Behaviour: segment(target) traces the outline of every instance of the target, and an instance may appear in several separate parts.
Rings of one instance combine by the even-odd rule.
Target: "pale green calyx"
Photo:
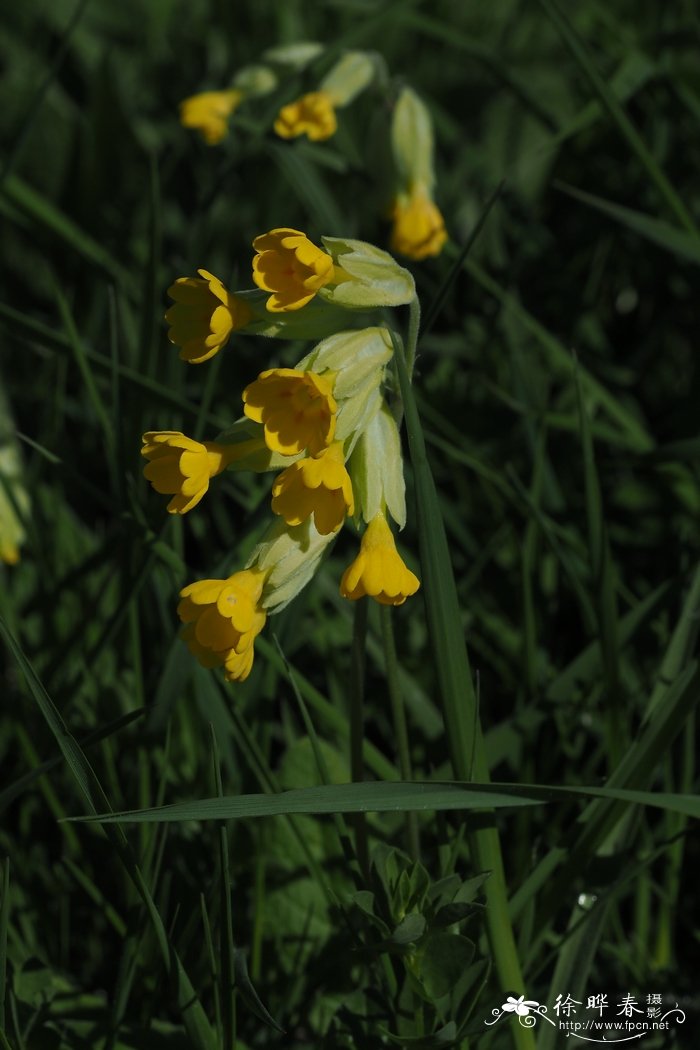
[[[391,134],[392,151],[402,189],[408,191],[415,185],[422,185],[428,191],[432,190],[435,180],[433,162],[434,145],[432,119],[426,106],[414,91],[405,86],[401,92],[393,111]]]
[[[305,587],[317,570],[324,553],[334,538],[335,534],[322,535],[318,533],[310,517],[301,525],[290,527],[281,519],[276,519],[252,553],[245,568],[255,567],[268,572],[260,605],[269,612],[279,612]]]
[[[333,393],[338,405],[335,436],[337,440],[348,441],[345,448],[347,456],[352,451],[361,431],[379,409],[382,400],[380,390],[385,367],[394,352],[388,331],[381,327],[371,327],[355,331],[343,331],[322,341],[295,367],[301,370],[309,370],[321,373],[328,371],[334,373]]]
[[[393,416],[384,400],[361,434],[348,464],[356,503],[356,511],[368,524],[384,507],[402,530],[406,521],[405,485],[399,433]]]
[[[266,307],[269,293],[255,289],[236,292],[236,298],[245,302],[252,312],[252,319],[238,331],[238,335],[258,335],[270,338],[280,338],[294,340],[316,340],[337,331],[339,327],[347,325],[347,312],[329,302],[316,297],[301,310],[281,312],[270,312]]]
[[[352,51],[345,54],[332,68],[320,83],[318,90],[322,91],[331,96],[334,106],[343,107],[355,99],[376,77],[378,56],[363,51]]]
[[[381,371],[392,357],[393,349],[388,331],[384,328],[375,326],[358,330],[342,331],[323,340],[295,366],[300,369],[318,372],[330,371],[335,372],[334,395],[337,399],[351,397],[371,373],[377,373],[381,379]]]
[[[316,295],[338,306],[357,309],[406,305],[415,298],[415,285],[412,275],[398,264],[393,257],[386,252],[362,241],[347,239],[323,237],[322,241],[340,272],[341,280],[321,288]]]

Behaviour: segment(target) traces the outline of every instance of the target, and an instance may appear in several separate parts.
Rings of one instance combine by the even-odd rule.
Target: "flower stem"
[[[367,619],[367,601],[354,602],[353,636],[351,654],[350,697],[350,753],[351,777],[353,782],[361,782],[364,778],[363,753],[364,731],[364,709],[365,663]],[[351,821],[355,835],[355,849],[359,865],[366,882],[369,877],[369,855],[366,816],[363,812],[352,815]]]
[[[416,295],[409,305],[409,320],[407,336],[407,343],[405,359],[409,380],[412,380],[415,363],[421,320],[421,310],[420,301]]]
[[[405,357],[399,338],[394,339],[396,366],[404,409],[414,477],[424,593],[428,624],[434,650],[450,756],[455,775],[459,780],[489,783],[489,765],[481,731],[477,701],[462,624],[461,611],[439,499],[427,456],[422,427],[410,384],[409,367],[415,360],[419,315],[417,309],[412,309]],[[485,884],[487,934],[501,989],[506,994],[523,994],[525,989],[508,908],[507,890],[499,837],[496,826],[470,829],[469,846],[476,872],[491,872]],[[514,1024],[510,1033],[517,1050],[534,1050],[533,1032]]]
[[[403,781],[411,781],[413,777],[407,725],[404,702],[398,679],[398,666],[393,627],[391,607],[382,605],[380,609],[381,626],[385,660],[385,669],[397,745],[400,773]],[[419,860],[420,850],[417,816],[416,812],[410,812],[406,814],[407,820],[408,851],[413,860]]]

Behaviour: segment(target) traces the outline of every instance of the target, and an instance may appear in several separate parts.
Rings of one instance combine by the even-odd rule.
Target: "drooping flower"
[[[178,616],[185,625],[181,635],[191,652],[203,667],[224,666],[227,680],[243,681],[252,669],[254,641],[266,622],[266,613],[259,604],[266,576],[265,572],[252,567],[234,574],[225,580],[202,580],[186,586],[180,593],[181,600],[177,607]]]
[[[201,278],[185,277],[178,278],[168,289],[169,296],[175,301],[165,314],[165,318],[170,326],[168,337],[170,342],[180,347],[180,358],[192,364],[202,363],[212,357],[225,346],[232,332],[246,326],[253,316],[246,302],[228,291],[220,280],[204,269],[198,269]]]
[[[290,139],[304,134],[312,141],[321,141],[330,138],[338,129],[333,96],[327,91],[320,90],[308,93],[282,108],[274,124],[274,130],[281,138]]]
[[[179,432],[146,432],[142,437],[143,447],[140,453],[149,460],[144,470],[144,475],[158,493],[173,495],[167,507],[169,513],[185,514],[199,503],[208,490],[210,479],[225,469],[230,455],[234,454],[234,447],[196,441]]]
[[[344,464],[343,447],[341,442],[334,442],[315,457],[307,457],[291,465],[276,479],[272,489],[272,511],[279,515],[291,526],[299,525],[313,513],[315,527],[319,534],[324,535],[337,531],[341,526],[346,516],[354,514],[354,500],[351,480]]]
[[[360,552],[353,562],[344,572],[340,586],[340,592],[343,597],[353,600],[369,595],[383,605],[402,605],[407,597],[415,593],[420,585],[418,578],[407,568],[397,551],[393,535],[384,515],[381,511],[370,522],[362,537]]]
[[[184,127],[198,130],[207,145],[217,145],[228,135],[228,119],[239,105],[244,96],[242,91],[234,89],[229,90],[203,92],[189,97],[180,103],[180,122]]]
[[[335,279],[335,267],[331,256],[312,243],[302,232],[289,228],[276,228],[258,237],[252,242],[257,255],[253,258],[253,280],[260,289],[272,293],[267,301],[267,309],[272,312],[282,312],[299,309],[308,303],[320,289]]]
[[[320,453],[333,440],[337,406],[334,398],[332,378],[312,372],[286,368],[266,370],[243,391],[244,411],[248,418],[263,425],[266,445],[271,451],[291,456],[307,450],[312,456]]]
[[[416,184],[410,190],[408,194],[400,193],[395,200],[392,214],[393,224],[391,236],[391,247],[393,251],[415,260],[419,260],[439,254],[447,239],[447,233],[442,215],[424,185]]]

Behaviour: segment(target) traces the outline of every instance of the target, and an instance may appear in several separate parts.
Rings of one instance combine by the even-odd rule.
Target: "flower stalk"
[[[407,362],[415,362],[418,337],[417,310],[413,311],[405,357],[399,339],[395,340],[395,359],[405,415],[409,447],[415,477],[418,529],[428,624],[434,650],[447,737],[454,774],[460,780],[488,783],[490,778],[479,718],[477,702],[463,631],[461,614],[445,530],[436,489],[428,461],[421,423],[411,389]],[[487,934],[501,988],[506,993],[524,994],[525,990],[508,907],[507,889],[498,833],[494,826],[471,831],[467,836],[475,870],[491,872],[485,883]],[[512,1034],[517,1050],[535,1050],[531,1031],[519,1026],[513,1026]]]

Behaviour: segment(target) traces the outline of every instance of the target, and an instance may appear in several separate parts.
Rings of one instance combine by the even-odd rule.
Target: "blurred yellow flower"
[[[206,143],[211,146],[219,143],[228,135],[228,119],[239,105],[243,97],[243,91],[232,89],[228,90],[203,92],[187,98],[180,103],[180,122],[184,127],[198,130]]]
[[[340,592],[343,597],[353,600],[369,595],[383,605],[402,605],[407,597],[415,593],[420,585],[418,578],[407,568],[397,551],[393,535],[384,515],[381,511],[370,522],[362,537],[360,552],[354,561],[344,572],[340,586]]]
[[[0,390],[0,433],[7,427],[8,431],[7,436],[0,436],[0,561],[12,566],[20,561],[20,548],[26,538],[23,520],[30,520],[30,503],[28,494],[23,484],[25,475],[19,450],[9,429],[10,425],[14,426]]]
[[[326,535],[339,530],[346,516],[354,513],[352,482],[344,464],[343,446],[341,442],[334,442],[315,457],[307,457],[291,465],[274,482],[272,490],[272,511],[283,518],[289,526],[299,525],[313,514],[315,527],[319,534]]]
[[[272,312],[281,312],[300,309],[312,299],[319,289],[333,281],[335,276],[335,267],[330,255],[317,247],[301,232],[290,228],[276,228],[256,238],[252,244],[257,253],[253,260],[253,280],[260,289],[272,293],[267,301],[267,309]]]
[[[180,593],[181,600],[177,607],[178,616],[185,625],[181,635],[190,651],[202,666],[210,668],[223,665],[227,680],[243,681],[252,669],[254,641],[266,623],[266,614],[259,604],[266,575],[264,571],[251,568],[236,573],[225,580],[202,580],[186,586]]]
[[[144,475],[158,493],[173,495],[167,507],[169,513],[185,514],[201,500],[208,490],[210,478],[224,470],[234,447],[223,446],[212,442],[198,442],[179,432],[164,431],[160,432],[148,432],[143,435],[143,447],[140,453],[149,460],[144,470]]]
[[[250,419],[263,424],[266,445],[271,451],[290,456],[297,455],[306,450],[313,456],[321,452],[334,438],[337,405],[333,395],[332,378],[307,371],[285,368],[265,370],[243,391],[244,413]]]
[[[321,141],[329,138],[338,130],[333,97],[329,92],[320,90],[306,94],[282,108],[274,124],[274,130],[281,138],[290,139],[304,134],[312,141]]]
[[[416,183],[407,194],[399,194],[395,201],[392,214],[393,226],[391,237],[391,247],[393,251],[415,260],[438,255],[447,240],[444,219],[425,186]]]

